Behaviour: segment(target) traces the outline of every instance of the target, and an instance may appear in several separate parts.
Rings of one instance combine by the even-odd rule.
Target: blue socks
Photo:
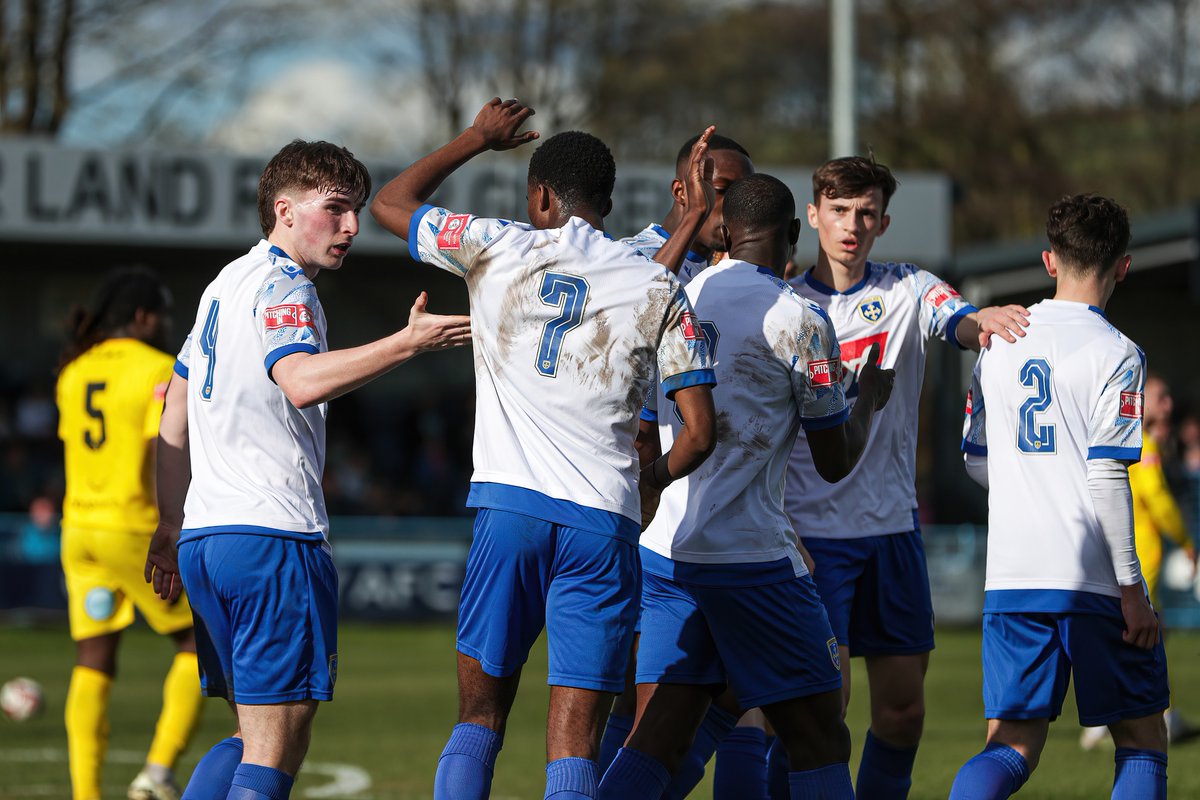
[[[600,800],[660,800],[671,778],[670,774],[664,765],[650,756],[639,751],[623,747],[618,752],[611,765],[602,778],[596,797]]]
[[[632,730],[634,720],[632,716],[614,714],[609,715],[601,743],[597,761],[598,773],[602,776],[611,764],[618,751],[624,744]]]
[[[772,800],[789,800],[791,793],[789,780],[790,766],[789,760],[782,742],[777,737],[767,736],[767,773],[768,797]]]
[[[550,762],[546,768],[546,781],[545,800],[592,800],[596,795],[598,780],[596,762],[589,759],[577,757],[567,757]]]
[[[857,778],[856,793],[858,800],[903,800],[908,797],[917,748],[901,748],[890,745],[877,738],[868,729]]]
[[[231,737],[223,740],[216,745],[202,758],[194,769],[182,795],[182,800],[226,800],[235,772],[242,761],[243,743],[240,738]]]
[[[706,764],[712,756],[719,744],[734,728],[737,722],[737,717],[711,704],[696,734],[692,745],[662,796],[662,800],[681,800],[687,796],[703,778]]]
[[[807,771],[789,773],[790,800],[854,800],[854,791],[851,781],[848,763],[842,762]]]
[[[1002,800],[1016,793],[1029,778],[1030,772],[1024,757],[1017,751],[1005,745],[992,743],[986,746],[984,750],[965,763],[957,774],[950,792],[950,800]]]
[[[238,766],[233,777],[227,800],[287,800],[294,781],[293,777],[281,771],[261,765],[243,763]]]
[[[766,733],[758,727],[736,727],[719,745],[714,766],[713,800],[767,800],[767,762]]]
[[[1115,755],[1115,776],[1112,796],[1113,800],[1167,800],[1167,754],[1159,751],[1124,747],[1117,747]]]
[[[439,760],[435,780],[434,794],[435,800],[485,800],[489,794],[496,759],[502,745],[502,739],[496,732],[482,726],[468,723],[460,723],[455,726]]]

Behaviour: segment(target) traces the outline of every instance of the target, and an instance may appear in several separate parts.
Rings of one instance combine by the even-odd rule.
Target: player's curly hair
[[[708,143],[709,154],[715,151],[736,151],[750,160],[750,153],[741,145],[731,138],[715,133],[710,136]],[[683,145],[677,154],[676,165],[677,170],[690,160],[691,150],[700,137],[700,133],[689,138]]]
[[[757,173],[737,180],[730,185],[725,194],[723,217],[724,223],[730,230],[757,231],[785,228],[790,225],[795,216],[795,201],[792,192],[781,180],[764,173]]]
[[[813,204],[818,205],[822,197],[829,199],[859,197],[877,187],[881,189],[883,196],[883,211],[885,211],[898,186],[898,182],[888,167],[876,161],[873,152],[866,156],[853,156],[834,159],[825,163],[814,172],[812,180],[813,194]]]
[[[77,307],[73,309],[67,324],[70,336],[60,356],[59,369],[63,367],[94,345],[111,337],[116,332],[134,320],[137,312],[163,313],[171,306],[171,294],[158,275],[147,267],[134,266],[118,268],[107,273],[96,290],[87,308]]]
[[[569,213],[575,209],[584,207],[602,212],[607,208],[615,185],[615,163],[610,150],[601,140],[590,134],[578,131],[569,131],[557,134],[544,141],[534,152],[529,162],[528,177],[529,184],[542,184],[553,190],[563,205],[563,211]]]
[[[1046,230],[1051,249],[1067,268],[1078,274],[1100,274],[1114,266],[1127,252],[1130,236],[1130,226],[1126,210],[1112,199],[1096,194],[1077,194],[1064,197],[1052,206],[1048,215]]]
[[[367,168],[346,148],[323,141],[305,141],[296,139],[281,149],[268,163],[259,181],[257,199],[260,222],[264,235],[269,236],[275,225],[274,201],[286,191],[307,191],[313,189],[320,191],[343,193],[354,199],[357,207],[364,205],[371,191],[371,179]]]

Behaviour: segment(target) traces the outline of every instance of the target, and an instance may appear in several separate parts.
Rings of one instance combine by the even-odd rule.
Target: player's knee
[[[831,764],[849,761],[851,753],[851,736],[848,728],[841,718],[834,718],[826,720],[816,720],[805,726],[804,730],[787,736],[780,733],[783,743],[793,770],[807,770],[816,769]]]
[[[886,743],[903,747],[915,746],[921,738],[925,716],[925,706],[922,699],[900,704],[882,704],[873,710],[871,725],[872,732]]]

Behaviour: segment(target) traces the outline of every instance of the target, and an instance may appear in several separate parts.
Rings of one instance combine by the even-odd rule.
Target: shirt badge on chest
[[[859,312],[863,319],[869,323],[873,324],[879,322],[882,318],[885,312],[884,304],[880,296],[876,295],[868,298],[859,305]]]

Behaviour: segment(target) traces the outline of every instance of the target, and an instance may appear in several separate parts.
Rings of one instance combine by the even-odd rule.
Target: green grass
[[[318,716],[309,761],[316,768],[301,774],[292,797],[301,798],[329,783],[328,764],[354,764],[370,774],[371,788],[357,794],[323,795],[358,800],[416,800],[430,797],[436,760],[455,717],[453,633],[449,627],[376,627],[345,625],[341,632],[337,702],[324,705]],[[21,725],[0,719],[0,798],[66,798],[68,793],[62,711],[73,655],[65,628],[24,629],[0,628],[0,680],[23,674],[41,681],[46,691],[46,712]],[[974,631],[940,631],[928,678],[928,713],[925,736],[914,779],[912,799],[944,798],[958,767],[981,747],[984,729],[979,690],[979,635]],[[110,758],[104,776],[105,797],[120,798],[146,750],[160,702],[160,684],[172,651],[170,645],[139,626],[128,632],[121,652],[120,673],[112,694]],[[540,798],[544,779],[545,651],[538,646],[525,673],[527,679],[516,705],[494,783],[493,798]],[[1062,719],[1053,726],[1041,767],[1020,795],[1022,800],[1108,797],[1112,777],[1111,751],[1085,753],[1078,748],[1074,706],[1070,701]],[[1176,632],[1169,642],[1170,665],[1177,706],[1200,720],[1200,634]],[[1189,742],[1173,749],[1169,783],[1173,797],[1200,797],[1200,742]],[[184,758],[179,771],[185,776],[208,745],[230,733],[231,717],[223,702],[209,701],[191,751]],[[858,747],[866,726],[866,680],[859,679],[849,721]],[[711,797],[707,782],[693,796]]]

